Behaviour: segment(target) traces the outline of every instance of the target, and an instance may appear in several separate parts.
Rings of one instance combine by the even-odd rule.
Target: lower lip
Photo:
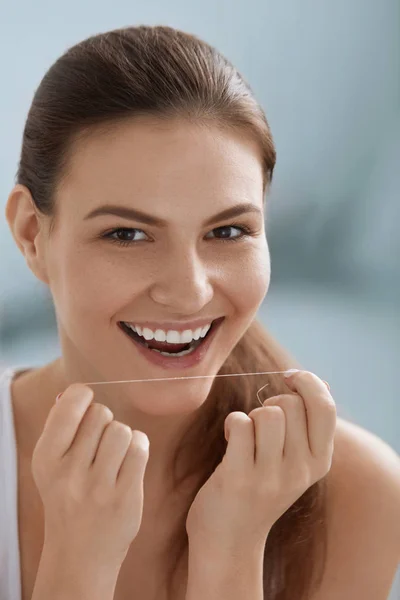
[[[190,354],[180,357],[167,357],[157,352],[155,352],[137,342],[127,334],[124,332],[126,336],[130,339],[141,354],[150,362],[165,369],[183,369],[193,367],[199,364],[204,358],[219,328],[223,321],[220,321],[213,329],[204,341]]]

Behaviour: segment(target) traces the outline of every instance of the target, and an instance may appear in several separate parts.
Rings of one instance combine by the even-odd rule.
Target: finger
[[[81,383],[74,383],[69,386],[62,395],[56,404],[53,405],[48,415],[47,419],[37,446],[44,449],[51,456],[57,458],[61,458],[69,449],[74,439],[83,416],[93,400],[94,394],[93,390],[87,386]]]
[[[324,454],[330,447],[329,442],[333,443],[336,426],[336,405],[324,382],[313,373],[306,371],[298,371],[289,378],[285,379],[286,384],[295,392],[299,393],[303,399],[306,411],[308,431],[309,446],[313,456],[317,458]]]
[[[303,398],[298,394],[282,394],[268,399],[264,402],[264,406],[278,406],[284,411],[286,424],[285,429],[285,435],[283,451],[283,458],[288,460],[299,459],[306,459],[309,457],[311,450],[309,446],[308,427],[306,412]]]
[[[132,439],[132,429],[126,424],[113,420],[106,428],[100,442],[95,458],[91,467],[92,472],[110,485],[116,484],[117,478],[123,461],[129,449]]]
[[[254,465],[255,444],[254,435],[254,425],[252,420],[244,413],[240,411],[232,411],[225,420],[226,428],[229,432],[228,437],[228,444],[224,458],[227,466],[240,473],[244,474],[248,472],[249,467]]]
[[[84,469],[88,469],[91,465],[96,455],[100,440],[106,427],[113,421],[114,416],[111,410],[107,407],[101,404],[93,402],[91,403],[82,419],[72,445],[68,453],[71,460],[79,462],[79,466]]]
[[[138,490],[143,486],[143,481],[147,464],[149,458],[150,446],[148,437],[143,431],[133,430],[131,442],[117,476],[117,485],[121,486],[125,491]]]
[[[286,419],[285,414],[278,405],[253,409],[248,415],[254,421],[256,442],[255,460],[255,464],[264,470],[270,468],[274,465],[280,465],[283,457],[286,431]]]

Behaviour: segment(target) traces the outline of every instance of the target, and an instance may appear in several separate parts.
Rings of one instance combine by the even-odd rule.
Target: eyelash
[[[251,228],[246,225],[241,224],[237,223],[231,223],[231,224],[223,226],[216,228],[211,231],[215,231],[220,229],[235,228],[242,230],[242,235],[234,238],[224,238],[217,240],[223,242],[236,242],[241,240],[247,237],[254,236],[256,232]],[[125,241],[116,239],[110,237],[115,233],[122,231],[144,231],[137,228],[116,228],[111,231],[102,235],[101,238],[107,239],[112,243],[116,243],[118,246],[125,247],[139,242],[134,240]],[[144,241],[143,239],[138,241]]]

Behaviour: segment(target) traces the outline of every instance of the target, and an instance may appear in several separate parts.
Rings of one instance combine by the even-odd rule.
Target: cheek
[[[57,297],[57,302],[63,315],[70,321],[92,324],[99,321],[106,322],[108,317],[111,319],[124,305],[124,301],[128,305],[132,300],[136,289],[140,292],[140,276],[134,266],[129,269],[123,268],[121,263],[102,257],[102,260],[98,260],[92,255],[88,256],[78,252],[72,253],[63,255],[63,265],[59,263],[54,283],[54,292]]]
[[[261,304],[269,289],[271,272],[270,256],[267,245],[254,252],[238,264],[238,268],[235,279],[232,283],[233,292],[236,298],[236,305],[247,311],[256,308]]]

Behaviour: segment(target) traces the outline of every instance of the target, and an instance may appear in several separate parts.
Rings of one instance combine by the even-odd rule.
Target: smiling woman
[[[223,55],[199,38],[168,27],[139,26],[98,34],[72,47],[51,66],[36,91],[25,126],[17,182],[10,195],[5,213],[15,240],[35,276],[51,288],[63,355],[48,365],[20,376],[12,385],[19,462],[20,502],[21,597],[13,600],[87,597],[108,600],[164,598],[182,600],[190,572],[199,583],[189,590],[209,599],[217,588],[204,589],[200,571],[205,559],[224,569],[233,556],[243,555],[259,594],[225,597],[252,600],[308,600],[323,578],[327,545],[326,488],[327,453],[313,481],[305,479],[278,519],[279,501],[272,506],[258,490],[244,494],[236,477],[232,487],[222,484],[215,500],[225,499],[215,520],[212,538],[195,551],[187,532],[187,517],[196,497],[197,507],[190,519],[192,533],[201,512],[221,502],[207,502],[213,482],[226,467],[226,455],[244,457],[233,444],[244,443],[253,469],[254,443],[251,413],[260,427],[271,427],[261,440],[265,462],[282,444],[283,408],[259,408],[256,392],[265,384],[265,377],[213,378],[218,374],[280,372],[297,365],[255,318],[268,291],[271,272],[269,250],[264,227],[266,201],[277,156],[266,116],[243,77]],[[299,381],[314,416],[314,436],[331,449],[335,409],[323,383],[310,378]],[[306,424],[303,400],[276,374],[269,377],[268,397],[290,403],[296,419],[287,422]],[[247,503],[232,524],[245,532],[240,540],[221,521],[230,514],[227,504],[245,496]],[[241,519],[251,515],[254,498],[264,498],[260,522],[265,526],[251,536]],[[114,381],[159,378],[168,371],[189,378],[164,384],[110,385]],[[230,421],[232,443],[228,445],[223,431],[231,412],[243,425]],[[290,429],[305,446],[306,426]],[[102,381],[91,404],[94,392],[81,381]],[[232,563],[228,574],[243,572]],[[125,480],[124,495],[115,482]],[[273,480],[270,470],[261,487]],[[62,397],[54,408],[54,398],[62,391]],[[104,484],[111,476],[112,492]],[[196,374],[212,377],[192,380]],[[30,479],[32,462],[36,479]],[[169,351],[157,352],[165,343]]]

